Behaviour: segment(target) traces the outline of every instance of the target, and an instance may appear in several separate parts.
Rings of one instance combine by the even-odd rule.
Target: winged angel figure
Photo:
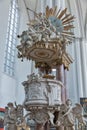
[[[56,123],[57,126],[61,126],[61,125],[65,127],[66,130],[75,130],[75,126],[74,128],[75,124],[75,118],[78,119],[79,122],[85,125],[86,123],[83,116],[82,115],[82,106],[79,104],[75,104],[75,107],[72,107],[72,103],[70,99],[68,99],[65,104],[61,104],[60,109],[59,115]]]

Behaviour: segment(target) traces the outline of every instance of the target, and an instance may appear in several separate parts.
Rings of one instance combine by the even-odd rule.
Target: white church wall
[[[71,45],[67,48],[71,51],[70,52],[68,51],[71,56],[72,56],[74,61],[73,62],[70,66],[69,71],[67,71],[66,76],[67,77],[66,79],[67,81],[66,80],[67,86],[66,84],[67,90],[67,95],[68,97],[66,98],[69,98],[74,102],[78,101],[78,95],[77,84],[78,86],[77,82],[77,78],[76,65],[75,52],[75,45],[73,44]]]
[[[80,0],[82,12],[83,23],[85,24],[85,19],[87,16],[86,17],[87,13],[86,15],[87,11],[86,13],[87,9],[87,0],[82,0],[84,1]]]
[[[1,82],[0,93],[1,91],[0,98],[1,99],[0,102],[1,100],[0,105],[2,107],[7,106],[5,105],[9,102],[13,102],[13,104],[16,100],[16,80],[14,78],[7,76],[9,75],[3,74],[2,77]]]
[[[68,52],[70,53],[74,60],[73,64],[70,66],[70,70],[71,71],[67,72],[67,79],[68,95],[69,93],[68,97],[73,99],[71,100],[75,100],[73,101],[75,102],[79,101],[80,97],[85,97],[87,96],[87,92],[86,88],[87,84],[87,74],[86,67],[87,69],[86,53],[86,45],[84,41],[84,24],[82,10],[82,6],[83,6],[78,0],[74,1],[76,0],[71,1],[67,0],[67,6],[68,8],[71,12],[76,18],[74,24],[75,27],[74,32],[76,39],[75,39],[70,47],[68,47]],[[73,47],[73,52],[72,50]]]
[[[73,102],[75,102],[79,101],[78,97],[79,99],[78,88],[78,78],[77,74],[78,76],[77,72],[78,74],[77,69],[78,69],[77,66],[78,63],[77,62],[76,47],[76,42],[74,41],[71,45],[67,47],[67,49],[69,53],[72,57],[73,58],[73,62],[70,66],[70,68],[68,72],[67,73],[67,89],[68,93],[67,91],[68,98],[72,99]],[[67,0],[67,4],[66,4],[68,8],[68,9],[76,18],[74,23],[75,29],[74,28],[75,32],[74,30],[76,38],[78,36],[80,36],[80,32],[79,29],[80,25],[76,23],[78,22],[79,23],[78,15],[77,8],[75,6],[75,1],[71,1]],[[79,56],[80,58],[80,55]]]
[[[6,36],[7,30],[8,20],[9,10],[10,0],[2,0],[4,1],[0,1],[0,107],[5,107],[8,102],[11,101],[15,101],[15,96],[16,84],[16,80],[12,77],[10,77],[4,73],[4,68],[5,52]]]

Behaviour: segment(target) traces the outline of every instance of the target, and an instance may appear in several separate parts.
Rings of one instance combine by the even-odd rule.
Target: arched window
[[[15,53],[17,36],[18,29],[19,15],[18,5],[17,0],[11,0],[11,3],[9,11],[8,25],[7,30],[6,42],[5,57],[4,68],[4,72],[10,76],[14,76],[14,74],[15,70],[14,72],[15,66]]]

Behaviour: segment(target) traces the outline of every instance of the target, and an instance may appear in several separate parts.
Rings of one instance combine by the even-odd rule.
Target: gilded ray
[[[64,30],[71,30],[69,29],[73,28],[75,27],[73,25],[66,25],[68,26],[64,26]]]
[[[66,41],[67,39],[68,37],[68,40],[72,41],[74,37],[75,36],[69,36],[71,37],[67,36],[67,38],[65,36]]]
[[[67,10],[67,8],[66,8],[62,11],[61,12],[58,17],[58,19],[61,19],[66,12]]]
[[[74,34],[73,32],[68,32],[64,31],[62,33],[71,35],[75,35]]]
[[[73,37],[74,35],[63,33],[61,33],[61,35],[66,36],[68,38],[69,37]]]
[[[63,21],[69,17],[73,15],[70,14],[66,14],[68,15],[65,15],[65,17],[61,19]]]
[[[56,15],[57,18],[59,14],[61,10],[61,9],[59,9]]]
[[[73,34],[73,36],[68,34],[64,34],[62,33],[60,34],[64,37],[68,37],[66,38],[70,40],[70,38],[72,38],[71,41],[74,37],[75,38]]]
[[[53,12],[54,17],[56,15],[57,7],[58,6],[55,6]]]
[[[51,7],[50,12],[50,16],[53,16],[53,9]]]
[[[72,40],[76,37],[72,36],[67,36],[67,39],[71,41],[72,43]]]
[[[63,27],[65,25],[68,25],[74,22],[74,20],[70,20],[72,21],[69,21],[65,23],[63,23]]]
[[[47,6],[46,9],[46,16],[48,19],[49,15],[49,6]]]
[[[73,19],[76,17],[72,16],[71,17],[64,21],[63,20],[63,24],[73,20]]]

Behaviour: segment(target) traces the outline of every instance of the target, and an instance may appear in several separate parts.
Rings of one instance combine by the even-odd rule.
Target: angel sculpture
[[[63,127],[67,130],[75,130],[75,118],[78,119],[79,122],[85,125],[86,124],[82,115],[82,108],[80,104],[74,104],[77,106],[73,107],[72,108],[72,103],[70,99],[68,99],[65,104],[61,104],[60,109],[60,110],[57,122],[56,121],[57,126],[62,126],[60,125],[65,126]]]
[[[17,126],[22,126],[24,122],[23,108],[23,106],[19,104],[17,105],[15,101],[15,107],[14,104],[11,102],[9,102],[5,108],[4,124],[4,129],[7,130],[16,130],[20,127]]]
[[[4,121],[4,129],[7,130],[17,130],[17,128],[15,124],[16,120],[16,110],[13,104],[14,103],[9,102],[5,108],[5,112]]]

